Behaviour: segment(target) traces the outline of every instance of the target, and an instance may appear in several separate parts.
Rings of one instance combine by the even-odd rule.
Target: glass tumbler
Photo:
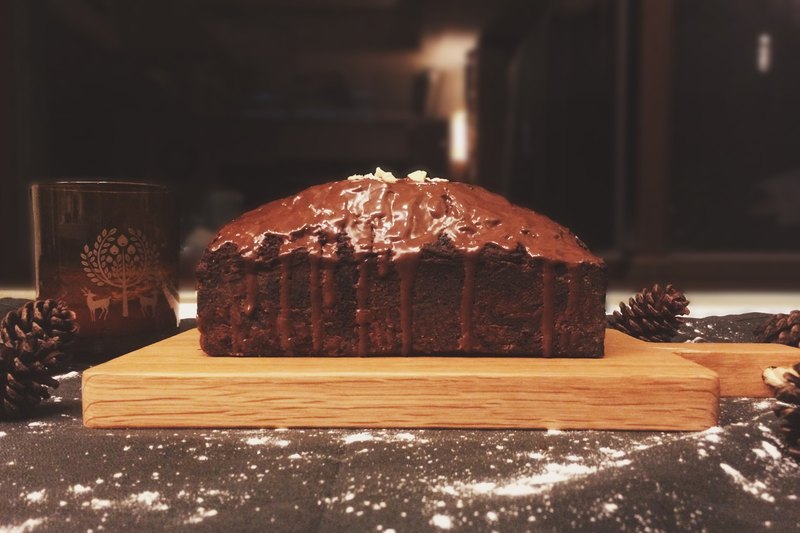
[[[80,328],[76,352],[79,356],[107,359],[168,336],[177,330],[179,311],[178,288],[179,249],[178,240],[178,217],[175,198],[165,186],[143,183],[102,181],[61,181],[32,185],[32,199],[37,299],[52,298],[65,301],[76,313]]]

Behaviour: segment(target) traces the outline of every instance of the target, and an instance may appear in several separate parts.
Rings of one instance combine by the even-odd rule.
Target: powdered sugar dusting
[[[91,509],[97,510],[110,508],[112,505],[112,501],[108,499],[92,498],[90,502]]]
[[[452,518],[449,516],[441,514],[436,514],[431,517],[430,524],[439,529],[448,530],[452,528],[453,524]]]
[[[36,503],[42,502],[45,499],[46,489],[42,489],[37,491],[33,491],[26,494],[26,498],[29,502]]]
[[[373,435],[367,432],[357,433],[352,435],[348,435],[343,438],[343,442],[346,444],[350,444],[360,442],[366,442],[373,441],[374,439]]]
[[[203,507],[198,507],[195,513],[186,519],[185,524],[196,524],[202,522],[207,518],[213,517],[217,515],[218,511],[214,509],[207,509]]]
[[[93,489],[90,487],[79,484],[76,484],[71,487],[70,486],[70,491],[74,493],[75,494],[83,494],[91,491]]]
[[[542,471],[534,475],[525,475],[499,483],[488,481],[481,481],[473,483],[464,483],[458,482],[438,488],[439,491],[449,494],[463,496],[476,494],[498,496],[524,496],[541,493],[549,489],[556,484],[597,472],[598,467],[571,462],[566,464],[551,463],[544,466]]]
[[[0,533],[26,533],[34,530],[44,523],[44,518],[30,518],[17,525],[0,525]]]
[[[128,501],[133,504],[135,504],[153,511],[164,511],[170,508],[169,506],[162,502],[160,493],[156,491],[144,491],[137,494],[133,494],[129,496]]]
[[[751,481],[746,478],[736,469],[725,463],[721,463],[720,466],[725,473],[732,478],[735,483],[743,490],[768,502],[774,502],[775,498],[766,491],[766,484],[759,480]]]
[[[405,431],[400,432],[387,430],[381,430],[379,431],[362,431],[343,435],[341,440],[345,444],[349,444],[373,442],[386,442],[421,443],[423,444],[429,441],[416,434]]]
[[[290,441],[283,439],[275,439],[266,435],[261,437],[251,437],[246,439],[245,443],[252,446],[256,446],[273,445],[279,447],[287,447],[290,443]]]
[[[777,460],[781,459],[782,454],[777,447],[770,443],[766,441],[761,441],[761,447],[767,455],[769,455],[772,459]]]
[[[526,496],[546,491],[556,484],[597,472],[597,466],[590,466],[572,463],[563,464],[553,463],[545,465],[542,472],[531,476],[522,476],[499,483],[488,481],[481,481],[474,483],[462,483],[458,482],[451,485],[439,487],[438,491],[461,496],[480,494],[495,496]]]

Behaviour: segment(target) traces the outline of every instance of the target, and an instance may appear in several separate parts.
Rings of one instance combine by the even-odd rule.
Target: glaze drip
[[[320,264],[320,257],[316,254],[309,255],[310,267],[310,293],[312,332],[312,345],[314,353],[320,353],[322,349],[323,334],[322,313],[323,299],[321,287]]]
[[[281,274],[280,281],[280,309],[277,324],[281,347],[285,354],[289,355],[292,354],[292,335],[291,318],[290,297],[289,299],[291,277],[289,261],[289,256],[284,256],[280,258],[280,270]]]
[[[570,265],[568,271],[568,293],[566,313],[567,318],[574,321],[579,319],[581,297],[583,280],[582,279],[582,269],[580,264],[575,265]],[[578,331],[573,328],[568,330],[568,347],[571,349],[575,347]]]
[[[323,307],[326,309],[330,309],[334,307],[336,302],[335,266],[335,264],[330,263],[324,265],[322,272],[322,285]]]
[[[368,300],[369,292],[369,284],[367,264],[365,260],[358,264],[358,279],[356,287],[357,306],[356,315],[356,322],[358,330],[358,354],[361,356],[367,355],[369,348],[369,340],[368,336],[369,320]]]
[[[391,264],[391,258],[389,253],[385,253],[378,256],[378,275],[382,278],[386,277],[389,273],[389,268]]]
[[[550,263],[546,261],[543,265],[542,280],[542,306],[541,321],[542,343],[542,355],[546,357],[552,356],[553,352],[554,330],[554,307],[555,277],[554,266]]]
[[[251,263],[248,263],[245,276],[245,292],[246,296],[244,313],[248,318],[252,318],[257,308],[257,297],[258,293],[257,280],[257,274],[255,270],[255,265]]]
[[[395,260],[395,265],[400,278],[400,311],[402,342],[401,355],[407,355],[411,354],[413,347],[413,291],[417,268],[419,261],[419,256],[404,256]]]
[[[242,343],[243,339],[242,326],[242,320],[240,308],[238,304],[232,306],[230,314],[230,322],[231,344],[233,354],[238,354],[242,352]]]
[[[472,350],[473,328],[474,285],[475,273],[478,260],[478,253],[467,253],[464,257],[464,283],[462,293],[462,298],[460,311],[461,327],[461,337],[459,343],[459,349],[463,352],[469,352]]]

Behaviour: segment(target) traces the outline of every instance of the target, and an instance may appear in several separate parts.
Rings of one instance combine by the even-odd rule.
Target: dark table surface
[[[32,420],[0,423],[0,531],[226,530],[313,531],[531,530],[742,531],[796,531],[800,526],[800,465],[782,453],[783,445],[771,407],[773,400],[732,398],[722,400],[719,425],[703,432],[399,430],[88,430],[81,425],[80,371],[63,374],[53,398],[41,406]],[[754,317],[692,322],[685,334],[694,339],[693,331],[718,331],[728,339],[743,340]]]

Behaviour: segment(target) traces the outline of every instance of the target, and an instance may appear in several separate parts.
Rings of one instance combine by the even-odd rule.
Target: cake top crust
[[[532,258],[542,256],[567,263],[584,263],[603,264],[572,232],[545,216],[513,204],[503,197],[474,185],[429,178],[417,172],[402,180],[378,169],[375,174],[353,176],[349,179],[313,186],[293,196],[271,202],[242,215],[222,228],[210,247],[211,252],[228,243],[234,244],[245,257],[255,258],[265,239],[271,235],[282,237],[280,255],[302,248],[326,258],[336,257],[336,235],[345,233],[356,255],[391,253],[394,258],[418,252],[426,245],[435,243],[443,234],[451,240],[455,248],[468,253],[477,253],[490,243],[510,252],[522,247]]]

